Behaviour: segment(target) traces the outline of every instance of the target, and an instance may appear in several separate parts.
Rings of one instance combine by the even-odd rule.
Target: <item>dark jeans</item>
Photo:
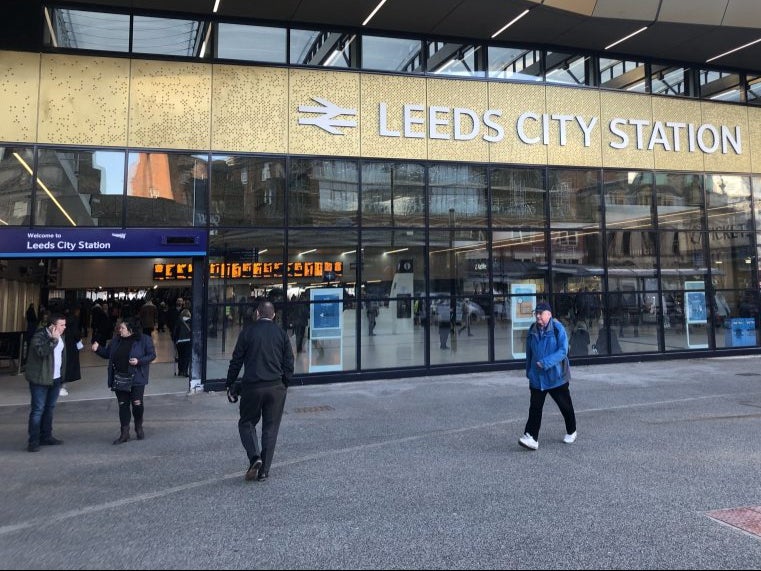
[[[61,385],[61,378],[56,378],[52,386],[48,386],[29,383],[31,398],[31,406],[28,425],[29,444],[38,444],[43,441],[52,437],[52,432],[53,414],[59,394]]]
[[[192,353],[192,343],[188,341],[186,342],[181,342],[176,344],[178,357],[178,363],[177,368],[179,376],[189,376],[189,372]]]
[[[114,391],[117,399],[121,427],[129,427],[131,418],[133,416],[137,427],[142,425],[144,410],[144,397],[145,385],[133,385],[130,391]]]
[[[533,438],[538,440],[538,436],[541,424],[543,408],[547,394],[549,394],[558,406],[564,418],[566,427],[566,433],[571,434],[576,431],[576,420],[568,383],[559,387],[546,391],[530,388],[531,394],[529,416],[525,428],[525,432],[531,435]]]
[[[257,383],[243,383],[240,401],[240,417],[238,425],[241,441],[250,461],[259,455],[263,463],[261,472],[268,473],[272,461],[287,392],[287,388],[281,381],[275,383],[267,383],[257,386]],[[257,439],[256,426],[262,420],[261,433],[261,448]]]

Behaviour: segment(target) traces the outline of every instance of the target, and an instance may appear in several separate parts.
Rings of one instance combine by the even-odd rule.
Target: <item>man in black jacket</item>
[[[256,321],[241,330],[229,365],[226,384],[229,389],[236,381],[242,366],[244,370],[241,382],[240,399],[240,418],[238,424],[241,441],[247,453],[250,464],[245,476],[246,481],[254,480],[265,481],[268,477],[284,407],[288,383],[294,371],[294,357],[289,338],[286,332],[274,322],[275,312],[273,304],[268,301],[262,301],[256,310]],[[261,449],[257,439],[256,426],[262,418]]]

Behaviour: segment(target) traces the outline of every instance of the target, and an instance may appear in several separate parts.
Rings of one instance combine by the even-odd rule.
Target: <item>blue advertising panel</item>
[[[134,229],[70,228],[55,229],[51,228],[28,229],[24,228],[8,228],[0,230],[0,258],[30,258],[107,257],[206,256],[207,242],[206,230],[194,229]]]
[[[725,345],[728,347],[740,347],[755,346],[757,342],[756,335],[756,327],[754,318],[733,318],[729,320],[729,329],[725,330]]]

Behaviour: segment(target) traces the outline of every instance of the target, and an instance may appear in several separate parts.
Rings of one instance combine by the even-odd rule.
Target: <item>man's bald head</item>
[[[272,303],[268,301],[263,301],[258,305],[257,311],[259,318],[273,319],[275,315],[275,311],[274,307]]]

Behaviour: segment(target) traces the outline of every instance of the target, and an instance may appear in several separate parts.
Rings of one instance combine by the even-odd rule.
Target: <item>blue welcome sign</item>
[[[5,228],[0,230],[0,257],[11,258],[56,258],[79,257],[130,257],[205,256],[207,249],[207,236],[205,230],[191,229],[136,229],[68,228],[57,229],[51,228],[28,229],[16,228]]]

